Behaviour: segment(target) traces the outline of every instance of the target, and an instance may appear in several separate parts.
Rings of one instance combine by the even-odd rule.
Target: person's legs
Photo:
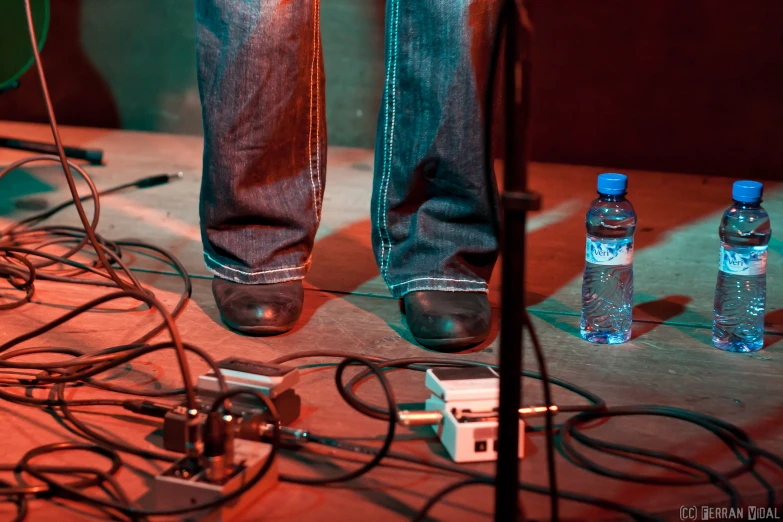
[[[386,86],[378,126],[372,213],[374,250],[382,276],[394,297],[405,297],[409,326],[419,341],[432,346],[457,347],[479,341],[488,332],[490,311],[486,298],[487,283],[497,258],[498,242],[493,221],[495,188],[486,181],[483,124],[490,46],[497,24],[498,0],[387,0]],[[456,330],[446,331],[456,321],[448,303],[458,303],[459,316],[481,316],[473,325],[461,323]],[[418,319],[432,313],[444,319],[430,332],[417,327]],[[421,325],[438,323],[438,317],[428,317]]]
[[[318,16],[319,0],[196,0],[196,18],[199,90],[202,102],[205,141],[200,213],[205,262],[216,277],[215,296],[227,323],[249,333],[258,325],[257,333],[273,333],[259,321],[265,317],[275,323],[275,310],[254,308],[252,301],[273,298],[282,291],[301,294],[301,283],[285,286],[285,282],[302,280],[309,268],[311,251],[320,217],[326,160],[326,138],[323,67]]]

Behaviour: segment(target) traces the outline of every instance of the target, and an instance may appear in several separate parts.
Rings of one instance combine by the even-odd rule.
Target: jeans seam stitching
[[[320,63],[315,67],[316,73],[316,98],[315,102],[316,106],[316,177],[318,182],[318,186],[315,203],[317,221],[320,221],[322,208],[319,205],[318,200],[323,191],[321,177],[320,144]],[[317,46],[314,58],[316,62],[321,51],[320,22],[320,0],[314,0],[315,7],[316,33]]]
[[[428,281],[442,281],[459,282],[477,284],[485,286],[489,286],[486,282],[466,279],[440,278],[422,277],[424,278],[416,278],[403,282],[391,285],[389,285],[389,288],[394,288],[417,281],[427,280]]]
[[[385,83],[386,85],[386,98],[384,101],[384,114],[383,151],[383,159],[381,173],[381,181],[378,194],[378,227],[381,238],[380,267],[381,276],[383,274],[383,268],[385,253],[385,244],[384,233],[381,221],[383,195],[387,162],[387,154],[385,149],[387,142],[389,119],[388,110],[390,93],[388,87],[390,82],[392,57],[390,55],[387,67]],[[390,29],[393,32],[393,20]],[[390,39],[394,37],[390,34]]]
[[[399,19],[400,1],[396,0],[395,5],[395,24],[393,41],[394,45],[394,62],[392,88],[393,88],[392,107],[392,118],[390,130],[389,159],[389,165],[384,202],[384,226],[386,230],[388,245],[386,257],[385,269],[387,280],[392,246],[392,241],[388,227],[386,206],[388,202],[388,192],[393,164],[393,148],[395,131],[396,115],[396,94],[398,77],[397,77],[399,53],[398,49],[399,39]]]
[[[242,284],[273,284],[299,280],[304,279],[305,275],[300,273],[294,273],[290,275],[284,273],[281,277],[269,276],[264,278],[264,281],[249,281],[240,276],[231,274],[227,274],[214,267],[207,265],[207,269],[218,278],[231,281]],[[266,281],[270,278],[275,280],[273,281]]]
[[[313,27],[313,56],[311,62],[310,85],[309,112],[308,152],[308,164],[313,194],[313,203],[316,220],[318,219],[317,195],[313,171],[313,158],[312,151],[313,129],[313,78],[315,69],[316,51],[316,28],[317,20],[315,14],[315,6],[318,2],[314,2]]]
[[[399,0],[393,0],[393,20],[391,30],[391,39],[390,46],[391,54],[387,71],[388,95],[386,107],[386,121],[384,137],[384,145],[387,149],[384,155],[384,168],[382,174],[382,180],[379,198],[379,228],[382,233],[381,237],[382,243],[380,266],[382,276],[387,279],[392,243],[388,228],[386,206],[388,199],[388,187],[390,183],[394,133],[394,126],[396,119],[396,85],[398,49]],[[383,225],[381,225],[380,218],[382,214],[383,220]],[[382,239],[385,232],[386,242]],[[388,253],[385,251],[388,242]]]
[[[273,269],[256,272],[247,272],[230,267],[222,264],[216,260],[208,253],[204,251],[204,255],[211,261],[220,267],[227,270],[239,273],[245,275],[258,275],[270,273],[286,271],[293,270],[297,270],[306,268],[308,262],[303,265],[295,267],[290,267]]]

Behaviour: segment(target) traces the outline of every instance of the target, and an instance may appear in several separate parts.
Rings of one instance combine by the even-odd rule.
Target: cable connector
[[[169,411],[173,409],[173,407],[146,400],[141,400],[132,399],[123,401],[123,408],[131,412],[152,417],[165,418]]]
[[[182,453],[196,457],[201,456],[203,449],[202,430],[208,415],[197,410],[189,410],[186,405],[180,405],[170,409],[164,414],[163,433],[163,444],[165,449]],[[150,406],[141,404],[141,411],[147,411]],[[156,408],[154,416],[158,416]]]
[[[559,411],[558,405],[551,405],[548,409],[546,406],[526,407],[520,408],[519,411],[520,417],[526,417],[544,415],[548,410],[554,414]]]
[[[204,452],[202,456],[202,465],[207,481],[218,483],[223,481],[232,473],[234,464],[233,459],[233,450],[234,444],[233,429],[234,419],[231,415],[218,412],[208,413],[204,426],[203,440],[204,444]]]
[[[310,433],[306,430],[288,427],[289,426],[278,426],[283,444],[284,443],[292,443],[296,445],[309,442],[310,438]],[[266,440],[274,432],[275,424],[270,423],[266,423],[258,427],[258,434],[261,440]]]
[[[439,424],[443,418],[443,414],[438,411],[416,410],[399,410],[397,418],[397,423],[403,426],[407,427],[431,425]]]
[[[181,172],[171,174],[159,174],[144,178],[140,180],[135,183],[136,187],[141,188],[148,188],[157,186],[165,184],[171,181],[182,179],[185,175]]]

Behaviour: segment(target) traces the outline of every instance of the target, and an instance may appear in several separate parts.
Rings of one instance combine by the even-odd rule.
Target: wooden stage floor
[[[763,448],[783,454],[783,241],[773,235],[768,261],[768,301],[766,349],[752,355],[724,353],[710,346],[710,329],[718,250],[717,228],[721,213],[730,201],[731,180],[695,175],[630,171],[629,197],[638,210],[639,224],[636,235],[634,332],[632,341],[623,346],[593,346],[579,339],[579,297],[584,247],[584,211],[594,195],[595,177],[603,168],[534,163],[530,186],[544,195],[544,210],[533,215],[529,225],[528,305],[542,340],[551,375],[585,387],[604,398],[610,406],[650,404],[675,406],[717,416],[746,430]],[[259,339],[236,335],[222,326],[210,292],[210,276],[203,263],[198,222],[198,199],[202,142],[200,138],[67,127],[62,131],[66,144],[105,149],[106,166],[86,168],[101,189],[153,174],[182,171],[185,178],[172,184],[103,198],[99,232],[111,239],[138,238],[171,250],[194,277],[194,295],[178,323],[185,340],[209,351],[216,359],[233,354],[263,360],[302,350],[333,349],[390,357],[427,355],[409,336],[398,308],[380,278],[371,252],[369,211],[373,152],[331,147],[322,225],[315,245],[313,268],[306,281],[306,308],[300,325],[286,335]],[[320,488],[281,484],[257,502],[243,520],[409,520],[431,494],[459,478],[447,474],[389,462],[360,479],[339,486]],[[600,477],[577,468],[558,455],[560,488],[622,502],[678,521],[680,506],[725,505],[726,496],[713,486],[683,488],[643,486]],[[592,435],[671,452],[723,469],[733,464],[732,457],[718,439],[682,422],[651,418],[610,421],[590,431]],[[339,399],[331,368],[306,369],[298,391],[304,400],[303,413],[296,425],[326,435],[377,444],[385,429],[384,423],[359,415]],[[47,334],[41,343],[91,348],[122,344],[158,319],[152,312],[139,311],[129,301],[82,317]],[[0,226],[67,198],[59,166],[39,164],[0,179]],[[51,442],[80,440],[45,411],[0,402],[3,435],[0,464],[13,463],[30,448]],[[0,343],[43,324],[103,291],[95,288],[39,282],[34,302],[0,315]],[[160,442],[154,421],[131,422],[130,414],[116,409],[84,408],[81,417],[97,429],[154,449]],[[178,376],[172,353],[157,353],[106,377],[140,386],[177,386]],[[431,512],[441,520],[489,520],[492,507],[491,490],[479,485],[449,497]],[[318,477],[357,465],[354,456],[317,449],[280,459],[281,470]],[[137,255],[131,265],[164,303],[174,304],[182,285],[167,267]],[[160,471],[161,464],[129,456],[119,478],[132,499],[149,503],[150,474]],[[428,429],[399,430],[394,450],[447,463],[445,452]],[[99,514],[69,503],[39,500],[32,502],[28,521],[96,520]],[[542,435],[528,434],[522,479],[540,485],[547,484]],[[401,403],[421,404],[428,395],[420,372],[395,372],[389,376]],[[496,318],[491,342],[460,356],[493,363],[497,357],[498,277],[493,278],[491,296]],[[0,135],[49,141],[48,127],[3,122]],[[783,224],[783,187],[768,182],[765,202],[776,232]],[[611,512],[562,501],[563,517],[575,519],[616,518]],[[748,476],[735,481],[749,505],[762,505],[766,497],[760,484]],[[527,516],[542,519],[549,513],[546,497],[522,494]],[[783,474],[763,465],[761,473],[783,495]],[[541,404],[538,382],[525,382],[525,404]],[[368,399],[381,403],[381,390],[372,382],[361,389]],[[0,149],[0,164],[5,165],[27,154]],[[560,404],[580,404],[580,399],[558,390],[555,396]],[[78,224],[73,211],[56,216],[51,223]],[[0,503],[0,519],[8,519],[14,506]],[[86,397],[101,393],[78,388],[73,396]],[[525,354],[526,368],[536,368],[530,351]],[[646,468],[615,463],[620,469],[642,471]],[[479,464],[476,469],[493,471],[492,464]]]

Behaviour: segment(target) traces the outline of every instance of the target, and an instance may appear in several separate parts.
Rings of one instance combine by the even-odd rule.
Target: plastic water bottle
[[[714,303],[713,344],[719,349],[736,352],[752,352],[762,349],[764,340],[764,321],[766,294],[766,274],[767,248],[771,235],[770,221],[767,213],[761,206],[763,185],[754,181],[736,181],[733,186],[732,197],[734,201],[731,207],[726,210],[722,218],[719,230],[721,243],[718,278]]]
[[[592,202],[586,215],[586,263],[583,280],[582,295],[581,336],[588,341],[601,344],[620,344],[630,339],[632,322],[633,285],[633,240],[637,219],[633,206],[625,197],[627,186],[627,176],[615,173],[606,173],[598,176],[598,198]]]

